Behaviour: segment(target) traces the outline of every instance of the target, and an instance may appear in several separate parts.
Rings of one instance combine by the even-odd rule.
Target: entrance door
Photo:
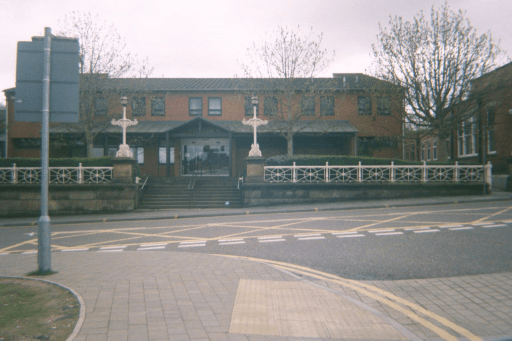
[[[229,176],[230,162],[229,139],[223,138],[217,139],[182,139],[181,144],[182,146],[181,175],[215,176]]]

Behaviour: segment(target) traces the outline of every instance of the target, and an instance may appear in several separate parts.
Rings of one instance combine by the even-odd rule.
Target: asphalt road
[[[171,220],[52,225],[52,247],[55,252],[112,252],[156,250],[240,255],[298,264],[344,277],[361,280],[388,280],[444,277],[512,271],[512,202],[499,202],[433,206],[304,213],[198,218]],[[37,251],[37,226],[0,228],[0,254],[31,252]]]

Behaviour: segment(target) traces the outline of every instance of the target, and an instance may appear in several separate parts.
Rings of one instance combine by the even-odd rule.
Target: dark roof
[[[133,91],[247,91],[275,91],[283,88],[287,89],[291,86],[298,90],[307,89],[311,89],[320,91],[325,90],[341,90],[345,91],[356,90],[369,90],[373,88],[388,87],[395,87],[390,83],[362,74],[334,74],[334,78],[296,78],[292,79],[272,78],[175,78],[105,78],[105,86],[110,89]]]
[[[198,119],[202,120],[226,130],[236,133],[252,133],[252,127],[245,125],[240,121],[225,120],[210,121],[203,118],[195,118],[188,121],[140,121],[137,125],[127,127],[127,133],[134,134],[142,134],[163,133],[173,130]],[[306,133],[357,133],[358,131],[349,121],[343,120],[317,120],[313,121],[303,121],[299,122],[294,125],[294,130]],[[68,124],[59,124],[50,128],[50,133],[69,133],[73,131],[81,131],[80,129],[74,130],[73,127],[79,125],[70,123]],[[258,133],[274,133],[280,131],[279,127],[283,122],[271,121],[266,125],[258,127]],[[101,131],[104,133],[121,133],[121,127],[111,125]]]

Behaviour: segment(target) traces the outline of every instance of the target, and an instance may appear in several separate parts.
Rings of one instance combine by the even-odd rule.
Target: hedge
[[[98,158],[49,158],[49,167],[77,167],[81,162],[83,167],[113,167],[112,159],[109,157],[102,157]],[[12,167],[14,163],[18,167],[41,167],[41,158],[8,158],[6,159],[0,159],[0,167]]]
[[[354,166],[359,164],[360,161],[362,165],[390,165],[392,161],[396,165],[423,165],[423,161],[409,161],[396,158],[396,159],[377,158],[367,157],[343,156],[321,155],[295,155],[291,156],[283,155],[271,157],[266,160],[268,166],[291,166],[295,162],[297,166],[320,166],[325,165],[327,161],[329,165],[336,166]],[[449,161],[447,162],[429,162],[428,165],[454,165],[454,161]],[[468,163],[458,162],[462,165]]]

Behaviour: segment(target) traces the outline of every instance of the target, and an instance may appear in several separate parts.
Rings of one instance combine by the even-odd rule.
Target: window
[[[324,96],[320,97],[320,107],[321,115],[324,116],[334,116],[334,97],[332,96]]]
[[[386,97],[381,97],[377,99],[377,115],[391,115],[391,101],[390,97]]]
[[[159,164],[167,164],[167,152],[166,154],[167,148],[165,147],[159,147]],[[174,164],[174,147],[170,147],[170,164]]]
[[[190,97],[189,100],[189,115],[192,116],[202,116],[203,102],[202,97]]]
[[[277,114],[278,106],[278,99],[275,97],[265,97],[264,100],[264,115],[267,116],[274,116]]]
[[[426,144],[426,160],[429,161],[431,160],[431,141],[428,141]]]
[[[132,100],[132,116],[145,116],[146,114],[146,98],[144,97],[133,97]]]
[[[301,99],[301,111],[304,116],[314,116],[315,114],[315,97],[313,96],[303,96]]]
[[[167,164],[167,140],[165,139],[159,139],[159,149],[158,160],[159,164]],[[170,140],[169,152],[170,150],[170,164],[174,164],[174,146],[173,148],[174,142]]]
[[[156,97],[151,99],[151,115],[154,116],[165,116],[165,98],[163,97]]]
[[[132,152],[133,156],[137,161],[138,164],[144,164],[144,147],[130,146],[130,151]]]
[[[245,101],[244,105],[245,109],[245,116],[250,116],[252,117],[254,115],[253,110],[253,106],[251,101],[251,97],[245,97]],[[258,117],[259,113],[259,105],[257,105],[256,108],[256,114]]]
[[[98,117],[106,117],[108,112],[108,103],[106,98],[104,97],[98,97],[94,99],[94,115]]]
[[[470,118],[462,123],[461,127],[458,131],[458,152],[459,156],[473,156],[477,155],[476,152],[476,132],[474,118]]]
[[[361,97],[358,97],[358,115],[372,115],[372,101],[370,97],[363,96],[359,96]]]
[[[432,141],[432,146],[433,160],[438,160],[438,155],[437,140],[433,140],[435,141]]]
[[[421,146],[421,161],[426,161],[426,143],[422,143]]]
[[[496,149],[495,128],[495,113],[494,108],[493,108],[488,111],[487,112],[487,150],[488,154],[492,154],[496,153]]]
[[[208,115],[211,116],[221,116],[222,112],[222,98],[220,97],[209,97],[208,100]]]

